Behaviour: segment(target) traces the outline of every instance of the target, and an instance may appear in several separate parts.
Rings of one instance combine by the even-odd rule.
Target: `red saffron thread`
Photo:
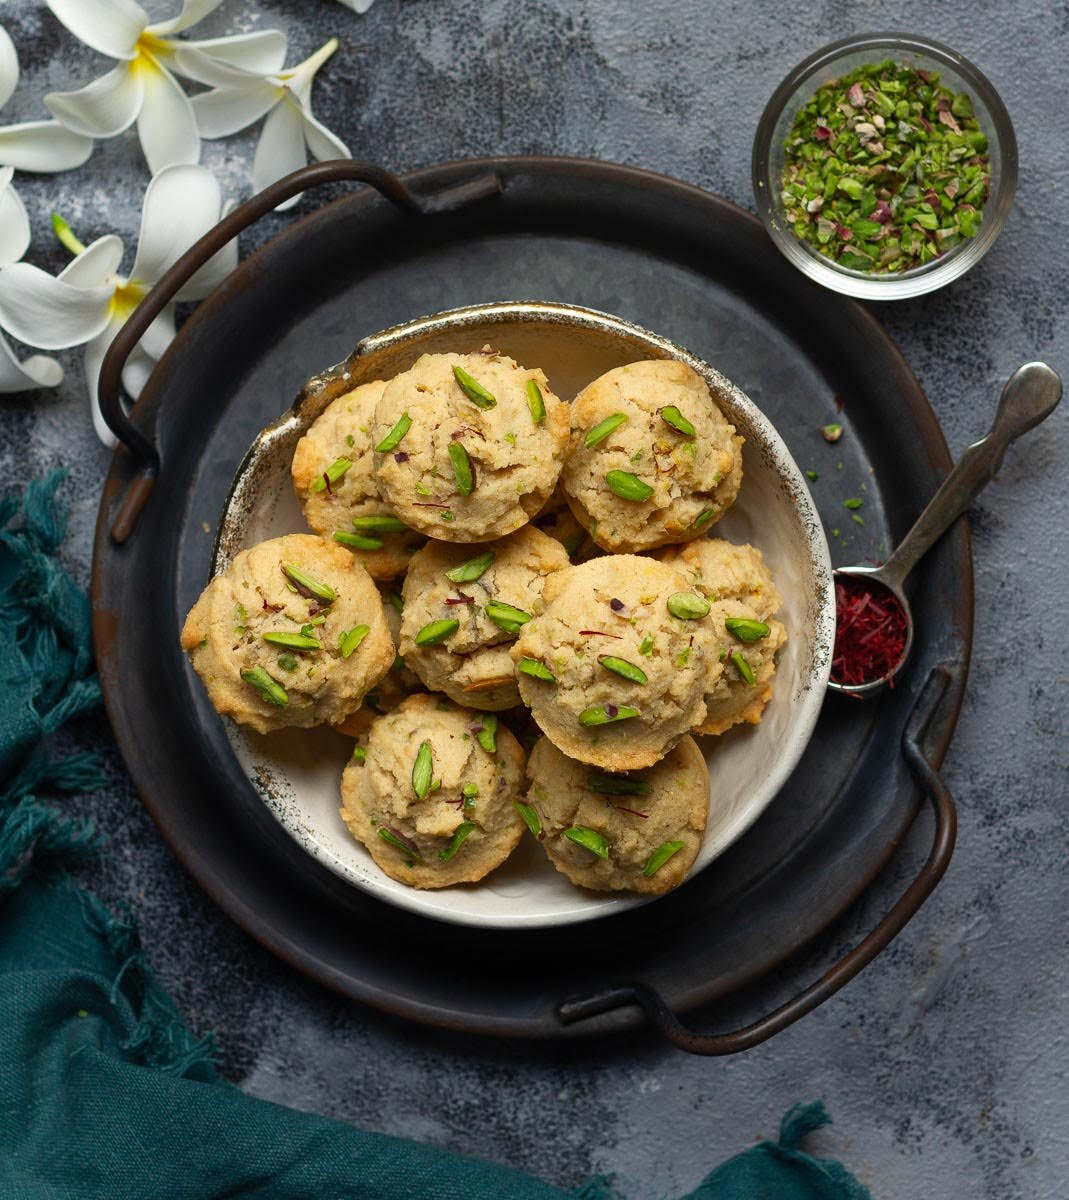
[[[611,638],[615,640],[623,640],[622,635],[615,635],[604,631],[590,630],[580,630],[579,633],[582,636],[603,636]]]
[[[879,584],[870,585],[860,578],[838,579],[835,584],[837,623],[831,674],[834,682],[850,686],[873,682],[890,675],[901,660],[906,645],[907,625],[905,612],[892,593]]]
[[[648,819],[649,814],[643,813],[633,809],[618,805],[612,805],[618,811],[622,811],[640,818],[643,819]]]

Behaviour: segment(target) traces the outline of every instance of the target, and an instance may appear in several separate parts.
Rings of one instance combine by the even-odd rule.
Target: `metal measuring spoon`
[[[1051,415],[1062,397],[1062,382],[1057,373],[1043,362],[1030,362],[1016,369],[1003,389],[993,425],[986,436],[968,447],[899,546],[882,566],[872,567],[860,565],[835,568],[834,578],[861,577],[886,588],[900,604],[906,619],[906,639],[902,656],[893,670],[875,681],[851,685],[828,681],[829,690],[863,698],[880,692],[904,666],[913,642],[913,616],[902,586],[909,572],[986,486],[1000,468],[1005,451],[1012,442]]]

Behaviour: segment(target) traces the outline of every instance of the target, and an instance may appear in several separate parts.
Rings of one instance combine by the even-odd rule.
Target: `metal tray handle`
[[[932,762],[937,737],[925,738],[935,731],[939,704],[951,680],[951,668],[943,664],[934,668],[908,721],[903,735],[902,752],[916,781],[931,803],[936,822],[932,849],[910,886],[870,933],[816,981],[782,1005],[743,1028],[720,1034],[702,1034],[683,1024],[656,989],[645,983],[623,984],[589,996],[567,1000],[558,1006],[557,1015],[562,1024],[569,1025],[627,1006],[639,1006],[652,1026],[675,1046],[689,1053],[705,1056],[723,1056],[749,1049],[788,1027],[839,991],[881,952],[911,920],[942,878],[953,854],[956,832],[956,810],[952,797]]]
[[[122,371],[129,356],[154,319],[175,296],[183,285],[216,253],[248,227],[291,197],[322,184],[350,181],[368,184],[403,210],[418,217],[454,211],[470,203],[501,193],[501,181],[496,174],[484,172],[435,192],[423,194],[410,190],[398,177],[372,164],[349,160],[335,160],[308,165],[288,175],[234,209],[179,258],[146,295],[115,338],[102,363],[99,382],[100,407],[105,422],[133,458],[136,471],[111,525],[110,536],[119,544],[129,538],[161,467],[158,448],[129,418],[122,403]]]

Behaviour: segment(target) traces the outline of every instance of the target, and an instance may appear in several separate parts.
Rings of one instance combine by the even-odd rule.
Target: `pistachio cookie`
[[[290,726],[306,728],[325,722],[339,723],[359,707],[366,693],[387,673],[395,654],[380,596],[366,570],[338,545],[312,534],[293,534],[263,542],[238,554],[226,570],[211,580],[186,618],[180,639],[217,712],[262,733]]]
[[[330,403],[297,444],[290,469],[295,491],[307,522],[314,531],[346,546],[376,580],[391,579],[405,571],[412,553],[424,543],[424,537],[403,524],[381,498],[374,474],[371,429],[376,405],[386,386],[385,381],[374,381],[359,386]]]
[[[420,676],[428,690],[444,692],[460,704],[484,710],[501,710],[521,703],[510,648],[523,625],[544,611],[543,591],[547,578],[569,566],[568,554],[559,542],[529,525],[501,539],[472,546],[431,541],[413,557],[403,588],[404,608],[399,645],[406,664]]]
[[[658,761],[687,732],[705,720],[704,693],[711,677],[724,668],[717,660],[713,628],[706,618],[712,605],[689,587],[687,576],[648,557],[613,554],[551,575],[544,588],[545,612],[524,626],[512,650],[521,697],[548,738],[569,757],[614,771],[642,769]]]
[[[438,888],[481,879],[506,859],[520,840],[524,825],[515,804],[522,797],[524,754],[515,738],[490,715],[478,717],[441,697],[414,695],[372,725],[364,752],[349,762],[341,778],[342,816],[352,835],[365,845],[380,868],[393,879],[416,888]]]
[[[682,884],[697,857],[706,824],[709,801],[709,775],[705,759],[692,737],[687,736],[655,765],[638,773],[615,775],[598,772],[563,755],[547,738],[540,739],[531,752],[526,772],[530,783],[525,806],[519,810],[555,867],[577,885],[600,891],[627,890],[647,894],[662,894]]]
[[[747,544],[736,545],[721,539],[702,539],[657,555],[664,564],[688,573],[693,589],[713,602],[709,617],[715,630],[721,669],[711,677],[706,690],[707,715],[697,732],[719,735],[738,723],[758,723],[771,696],[778,654],[788,639],[784,625],[773,617],[782,600],[760,550]]]
[[[397,654],[388,672],[365,696],[360,708],[334,727],[341,734],[359,738],[366,734],[375,718],[391,711],[410,695],[423,690],[422,681],[405,663],[401,655]],[[403,605],[399,580],[377,584],[383,600],[388,629],[395,647],[400,645],[401,612]]]
[[[556,485],[568,444],[568,409],[551,391],[542,370],[524,368],[506,356],[488,349],[474,354],[427,354],[388,384],[376,406],[372,431],[379,491],[394,513],[405,523],[437,539],[475,543],[506,534],[525,524],[543,505]]]
[[[707,531],[735,501],[742,479],[741,439],[716,405],[703,378],[685,364],[670,359],[639,362],[612,369],[584,388],[571,407],[571,447],[561,479],[575,516],[599,546],[611,552],[634,552],[689,540]]]

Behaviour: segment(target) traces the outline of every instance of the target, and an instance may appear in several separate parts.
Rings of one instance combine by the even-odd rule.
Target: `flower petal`
[[[287,97],[273,109],[265,121],[253,163],[253,186],[256,193],[306,164],[303,116],[297,104]],[[295,197],[278,206],[279,212],[298,203],[299,197]]]
[[[304,136],[310,151],[315,158],[320,161],[340,158],[351,159],[352,155],[347,145],[316,119],[308,108],[303,110]]]
[[[2,168],[0,172],[0,266],[14,263],[21,259],[30,243],[30,225],[24,205],[11,183],[13,172],[11,168]]]
[[[203,40],[175,42],[175,49],[194,50],[218,62],[232,65],[260,76],[277,73],[284,65],[287,49],[287,40],[285,34],[278,30],[265,30],[246,34]],[[180,61],[176,67],[181,73],[182,67]]]
[[[193,112],[188,98],[175,78],[167,69],[157,65],[143,71],[144,99],[138,122],[138,132],[144,154],[153,175],[174,164],[196,164],[200,156],[200,141]]]
[[[149,25],[147,31],[158,37],[168,37],[191,27],[220,6],[223,0],[183,0],[181,11],[176,17]]]
[[[17,393],[41,388],[57,386],[63,379],[63,369],[56,359],[45,356],[35,355],[20,363],[4,338],[0,335],[0,393]]]
[[[0,25],[0,108],[4,105],[11,96],[16,88],[19,76],[19,68],[16,50],[10,37],[4,28]]]
[[[58,275],[57,279],[75,288],[90,289],[104,285],[117,271],[123,256],[123,243],[117,235],[105,235],[92,243],[81,253]]]
[[[367,13],[374,0],[339,0],[339,2],[359,14]]]
[[[201,137],[211,139],[229,136],[250,125],[263,116],[277,103],[279,98],[271,87],[261,80],[240,88],[216,88],[193,97],[191,102]]]
[[[140,284],[152,286],[192,244],[217,223],[220,214],[221,196],[218,181],[208,169],[197,165],[181,165],[166,169],[153,178],[145,192],[137,252],[130,278]]]
[[[175,68],[182,76],[211,87],[228,88],[267,87],[271,86],[260,72],[250,70],[241,65],[225,61],[200,49],[198,43],[181,43],[176,43]]]
[[[117,439],[105,422],[100,410],[99,397],[99,382],[100,370],[105,354],[124,323],[120,318],[112,318],[99,333],[86,344],[83,360],[83,365],[90,406],[90,411],[95,431],[99,439],[110,448],[116,445]]]
[[[139,343],[131,353],[122,371],[122,380],[123,386],[128,395],[135,400],[139,397],[143,389],[156,365],[156,360],[147,353]]]
[[[133,0],[47,0],[49,8],[74,36],[92,48],[111,58],[129,60],[135,57],[137,40],[148,23],[148,14]]]
[[[56,121],[38,121],[0,128],[0,162],[23,171],[50,173],[69,170],[82,165],[94,151],[92,138],[66,128]]]
[[[44,99],[45,106],[54,117],[70,130],[89,137],[107,138],[121,133],[132,125],[141,110],[144,92],[141,72],[133,69],[129,63],[120,62],[115,68],[78,91],[47,94]]]
[[[0,268],[0,325],[28,345],[51,350],[80,345],[95,337],[108,324],[110,303],[114,290],[109,284],[88,289],[74,287],[69,282],[55,278],[31,264],[21,262]]]
[[[238,243],[236,238],[229,242],[219,251],[199,270],[190,279],[178,292],[176,298],[181,301],[198,301],[209,295],[238,265]]]
[[[154,360],[158,360],[164,353],[176,335],[174,308],[170,303],[152,322],[139,341],[138,345]]]

